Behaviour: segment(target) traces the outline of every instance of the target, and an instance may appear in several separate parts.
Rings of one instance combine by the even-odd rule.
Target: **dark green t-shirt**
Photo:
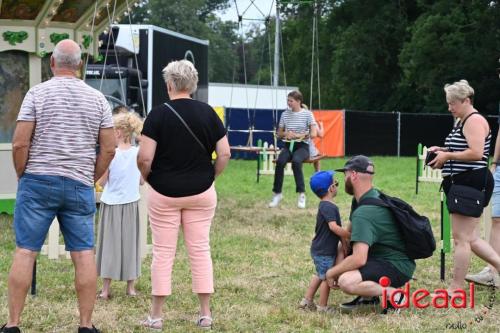
[[[383,259],[389,262],[393,265],[402,273],[409,277],[412,277],[416,267],[415,262],[406,255],[404,241],[392,214],[388,208],[370,205],[363,205],[356,209],[357,204],[354,198],[353,203],[354,211],[351,211],[351,219],[352,229],[351,242],[362,242],[369,245],[368,257]],[[379,192],[372,188],[361,197],[360,201],[366,198],[379,198]]]

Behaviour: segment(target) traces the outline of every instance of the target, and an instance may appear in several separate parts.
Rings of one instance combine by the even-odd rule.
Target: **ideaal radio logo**
[[[403,288],[396,288],[389,296],[387,289],[391,284],[391,280],[384,276],[379,279],[379,284],[383,287],[382,296],[382,305],[384,309],[387,308],[388,302],[396,309],[407,308],[411,306],[419,309],[423,309],[431,306],[437,309],[446,309],[450,308],[458,309],[475,308],[475,287],[474,283],[470,282],[468,290],[460,289],[455,289],[451,296],[446,289],[435,289],[432,294],[428,289],[420,288],[412,291],[408,281]],[[445,329],[465,329],[475,323],[480,323],[484,320],[484,316],[493,309],[496,297],[496,288],[493,280],[488,282],[489,299],[483,310],[472,319],[467,322],[460,321],[455,323],[447,323]],[[404,295],[403,302],[394,301],[398,295]]]

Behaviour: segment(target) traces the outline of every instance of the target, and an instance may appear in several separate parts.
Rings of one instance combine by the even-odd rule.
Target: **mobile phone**
[[[430,162],[436,158],[437,154],[434,152],[428,151],[426,157],[425,161],[425,165],[429,165]]]

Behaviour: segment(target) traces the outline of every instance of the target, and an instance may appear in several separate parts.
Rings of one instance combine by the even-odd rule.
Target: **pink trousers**
[[[152,295],[157,296],[166,296],[171,295],[171,283],[172,269],[175,257],[179,229],[181,225],[190,262],[192,278],[192,292],[197,293],[214,293],[212,261],[210,251],[209,236],[211,224],[214,215],[218,197],[213,184],[208,190],[196,195],[184,197],[168,197],[160,194],[150,187],[148,205],[149,218],[152,232],[153,254],[151,267]]]

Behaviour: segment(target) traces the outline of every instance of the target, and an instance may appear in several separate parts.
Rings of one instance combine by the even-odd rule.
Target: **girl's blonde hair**
[[[123,135],[126,142],[130,142],[133,134],[138,135],[141,133],[143,126],[143,121],[137,113],[131,112],[126,113],[120,113],[113,116],[114,125],[115,129],[120,129]]]
[[[462,101],[468,98],[471,100],[471,104],[473,103],[474,89],[469,85],[468,81],[463,79],[452,84],[445,84],[444,89],[446,96],[447,102]]]

